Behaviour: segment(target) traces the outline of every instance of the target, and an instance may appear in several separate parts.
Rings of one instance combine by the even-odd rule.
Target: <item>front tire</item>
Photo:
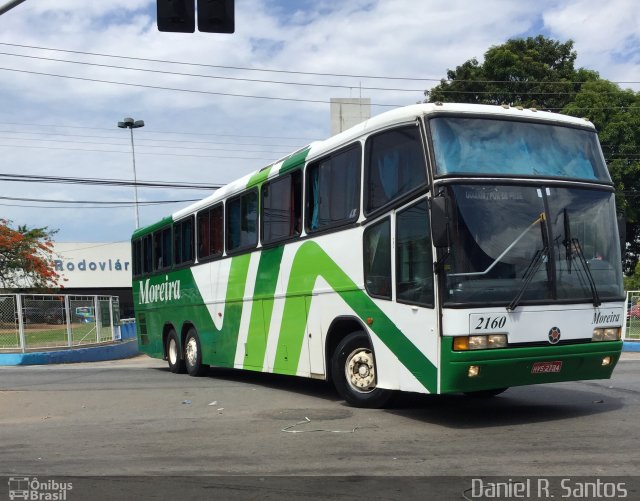
[[[180,374],[185,372],[185,363],[180,354],[180,344],[175,330],[171,329],[167,338],[166,345],[166,352],[169,368],[172,373]]]
[[[381,408],[387,404],[392,395],[391,391],[377,387],[377,372],[374,353],[367,335],[362,330],[348,334],[338,345],[331,360],[332,378],[338,392],[348,404],[356,407],[369,408]]]
[[[185,339],[184,357],[187,371],[190,376],[199,377],[204,375],[208,371],[208,366],[202,363],[202,352],[198,334],[194,328],[190,328]]]

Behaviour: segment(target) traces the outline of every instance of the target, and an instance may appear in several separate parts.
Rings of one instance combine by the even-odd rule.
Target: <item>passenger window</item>
[[[171,251],[172,247],[171,234],[171,228],[166,228],[153,233],[154,259],[154,270],[161,270],[169,268],[172,263],[172,255]]]
[[[307,180],[307,191],[308,195],[306,223],[308,230],[312,232],[353,222],[357,220],[359,211],[361,159],[361,148],[358,144],[309,166]]]
[[[152,236],[148,235],[142,238],[142,273],[147,274],[151,273],[153,269],[153,257]]]
[[[180,265],[190,263],[194,261],[194,236],[193,225],[194,227],[193,217],[189,217],[189,218],[179,222],[174,225],[174,250],[175,264]]]
[[[257,190],[253,190],[228,201],[226,205],[227,229],[227,251],[238,251],[255,247],[258,241],[257,225],[258,209],[258,201]]]
[[[262,242],[266,244],[282,241],[299,235],[301,231],[302,208],[301,201],[301,172],[297,171],[289,175],[265,184],[262,189]]]
[[[368,138],[366,145],[366,166],[365,171],[366,189],[365,200],[366,213],[370,213],[390,203],[394,200],[427,184],[426,169],[419,127],[412,125],[405,127],[383,132]]]
[[[132,250],[133,270],[133,276],[139,276],[142,272],[142,268],[141,241],[142,240],[138,239],[133,242]]]
[[[364,233],[364,274],[366,290],[372,296],[388,299],[392,299],[391,259],[390,218],[386,219],[367,228]]]
[[[208,259],[221,256],[223,251],[223,207],[221,204],[198,214],[198,259]]]
[[[398,213],[396,220],[396,267],[397,301],[406,303],[433,306],[434,302],[434,291],[433,264],[428,211],[426,198],[412,206]]]

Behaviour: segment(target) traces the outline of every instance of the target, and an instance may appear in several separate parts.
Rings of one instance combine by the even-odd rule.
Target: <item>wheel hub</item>
[[[359,348],[353,352],[347,357],[345,370],[348,381],[351,387],[360,392],[367,393],[375,389],[375,368],[373,354],[369,349]]]
[[[186,348],[186,358],[190,366],[194,366],[197,362],[197,344],[196,339],[192,337],[187,343]]]
[[[172,365],[175,365],[177,361],[178,356],[176,343],[174,339],[171,339],[169,343],[169,360]]]

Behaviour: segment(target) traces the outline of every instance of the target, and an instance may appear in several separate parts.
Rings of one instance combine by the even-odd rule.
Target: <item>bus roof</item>
[[[190,205],[155,223],[135,231],[133,237],[148,233],[174,220],[178,220],[203,208],[210,206],[227,197],[253,186],[257,186],[267,179],[294,168],[351,142],[374,131],[396,124],[410,122],[422,116],[428,117],[440,114],[483,116],[499,118],[512,118],[576,126],[595,130],[593,124],[586,119],[528,108],[517,107],[458,103],[421,103],[393,109],[371,118],[323,141],[316,141],[258,170],[228,184],[215,191],[212,195]]]

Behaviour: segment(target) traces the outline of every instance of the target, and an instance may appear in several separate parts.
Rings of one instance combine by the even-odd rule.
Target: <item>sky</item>
[[[145,121],[145,127],[134,130],[136,174],[139,182],[169,183],[172,187],[138,187],[140,225],[147,225],[211,194],[213,188],[250,173],[307,144],[330,136],[330,98],[370,97],[373,115],[422,100],[425,93],[452,69],[475,56],[480,62],[485,51],[512,38],[542,35],[564,42],[572,38],[578,58],[575,66],[591,69],[626,88],[640,90],[640,14],[636,0],[538,0],[534,2],[495,0],[236,0],[235,34],[171,33],[157,31],[155,0],[28,0],[0,16],[0,217],[17,224],[58,230],[55,239],[61,242],[128,242],[135,227],[134,190],[131,186],[95,185],[97,179],[131,183],[133,172],[130,130],[116,127],[126,116]],[[41,182],[43,176],[93,180],[91,184]],[[207,189],[177,188],[177,183],[206,185]]]

